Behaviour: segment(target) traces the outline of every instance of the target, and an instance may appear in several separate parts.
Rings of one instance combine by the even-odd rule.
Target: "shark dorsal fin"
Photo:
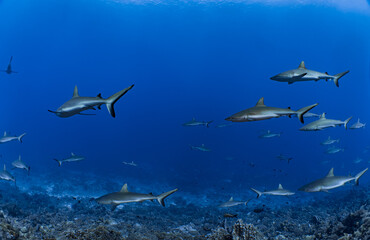
[[[72,152],[71,151],[71,156],[75,156],[76,155]]]
[[[305,66],[304,60],[303,62],[302,60],[298,68],[302,69],[306,69]]]
[[[268,135],[270,132],[270,130],[267,130]]]
[[[100,92],[97,96],[97,97],[102,99],[102,96]]]
[[[326,113],[325,112],[321,114],[320,119],[326,119]]]
[[[194,118],[193,116],[192,121],[196,121],[195,116]]]
[[[21,155],[19,155],[19,159],[17,160],[21,161]]]
[[[78,89],[77,84],[74,89],[73,95],[73,99],[75,97],[79,97]]]
[[[128,190],[127,183],[125,183],[122,187],[120,191],[121,192],[130,192]]]
[[[333,177],[334,176],[333,169],[332,167],[326,177]]]
[[[7,136],[7,132],[5,130],[4,135],[5,138]]]
[[[279,190],[283,189],[282,185],[280,183],[278,187]]]
[[[201,144],[202,147],[205,147],[205,144]]]
[[[6,171],[6,165],[4,163],[4,169],[2,170]]]
[[[256,105],[257,106],[265,106],[264,103],[264,97],[261,97],[258,101]]]
[[[360,119],[358,117],[358,123],[360,123]]]
[[[234,201],[232,196],[231,198],[230,196],[229,202]]]
[[[331,140],[331,137],[329,135],[328,140]]]

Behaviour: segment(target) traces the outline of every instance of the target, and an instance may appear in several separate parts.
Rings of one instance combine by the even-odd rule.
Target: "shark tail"
[[[28,175],[29,177],[30,173],[30,165],[27,169]]]
[[[247,205],[251,199],[247,200],[244,204],[246,207]]]
[[[350,71],[347,71],[334,75],[334,82],[337,87],[339,87],[339,79],[348,73]]]
[[[359,179],[368,169],[367,167],[366,169],[362,171],[355,176],[355,184],[358,185],[359,185]]]
[[[27,134],[25,133],[24,133],[18,137],[18,141],[22,143],[22,138]]]
[[[263,193],[253,188],[250,189],[253,191],[257,194],[257,198],[258,198],[263,195]]]
[[[206,123],[206,127],[209,128],[209,125],[214,121],[212,120],[207,122]]]
[[[132,88],[133,88],[134,85],[131,85],[131,86],[118,92],[107,99],[106,100],[106,105],[109,112],[112,117],[115,117],[114,104],[124,95]]]
[[[305,114],[312,109],[318,105],[318,103],[311,105],[300,109],[295,112],[297,113],[299,120],[302,122],[300,123],[304,123],[304,119],[303,118],[304,114]]]
[[[168,192],[164,193],[163,193],[158,196],[157,195],[157,200],[159,203],[160,204],[164,207],[165,205],[164,199],[168,197],[170,195],[179,190],[177,189],[175,189]]]
[[[344,126],[346,130],[347,128],[347,126],[348,122],[353,118],[351,117],[350,117],[344,121]]]
[[[57,159],[53,159],[58,162],[59,166],[59,168],[62,164],[62,162]]]

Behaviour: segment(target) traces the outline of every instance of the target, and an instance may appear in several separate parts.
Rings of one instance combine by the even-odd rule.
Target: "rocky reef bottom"
[[[217,198],[215,194],[211,195],[214,200],[213,204],[203,204],[202,195],[197,199],[187,200],[186,193],[176,194],[166,199],[167,207],[162,207],[156,202],[147,201],[142,203],[125,204],[112,211],[110,207],[105,205],[100,205],[91,197],[64,195],[57,196],[47,192],[37,191],[23,191],[15,187],[7,186],[0,189],[0,239],[68,239],[109,240],[130,239],[135,240],[146,239],[150,240],[165,239],[196,239],[231,240],[260,239],[289,239],[366,240],[370,239],[370,187],[347,187],[342,191],[337,191],[330,194],[324,193],[318,193],[313,197],[304,193],[294,198],[264,196],[256,200],[251,200],[247,206],[243,205],[230,208],[219,208],[218,204],[228,198],[224,195]],[[301,201],[305,196],[309,196],[308,201]]]

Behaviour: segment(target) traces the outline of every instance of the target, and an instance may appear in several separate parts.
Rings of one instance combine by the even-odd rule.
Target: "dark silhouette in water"
[[[11,65],[11,61],[12,63],[13,56],[11,56],[8,66],[6,70],[2,70],[2,72],[4,72],[8,74],[15,73],[19,73],[14,71],[13,72]]]

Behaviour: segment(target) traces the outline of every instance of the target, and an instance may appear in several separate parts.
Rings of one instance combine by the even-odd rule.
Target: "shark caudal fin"
[[[158,196],[157,195],[157,199],[160,205],[161,204],[164,208],[165,204],[164,199],[168,197],[170,195],[179,190],[177,189],[175,189],[168,192],[164,193],[163,193]]]
[[[339,87],[339,79],[348,73],[350,71],[347,71],[334,75],[334,82],[337,87]]]
[[[212,120],[207,122],[206,123],[206,127],[209,128],[209,125],[214,121]]]
[[[259,198],[262,194],[263,196],[263,193],[253,188],[249,188],[257,194],[257,198]]]
[[[112,117],[115,117],[114,104],[125,94],[132,88],[133,88],[134,85],[131,85],[131,86],[125,89],[118,92],[107,99],[106,100],[106,105],[109,112]]]
[[[344,121],[344,126],[346,130],[347,128],[347,126],[348,122],[353,118],[351,117],[350,117]]]
[[[57,159],[54,158],[54,160],[58,162],[59,166],[59,168],[62,164],[62,162]]]
[[[311,105],[300,109],[296,111],[298,118],[302,124],[303,122],[304,124],[304,120],[303,118],[304,114],[305,114],[312,109],[318,105],[318,103]]]
[[[27,134],[25,133],[24,133],[18,137],[18,141],[22,143],[22,138]]]
[[[359,185],[359,179],[368,169],[367,167],[366,169],[362,171],[355,176],[355,184],[358,185]]]

